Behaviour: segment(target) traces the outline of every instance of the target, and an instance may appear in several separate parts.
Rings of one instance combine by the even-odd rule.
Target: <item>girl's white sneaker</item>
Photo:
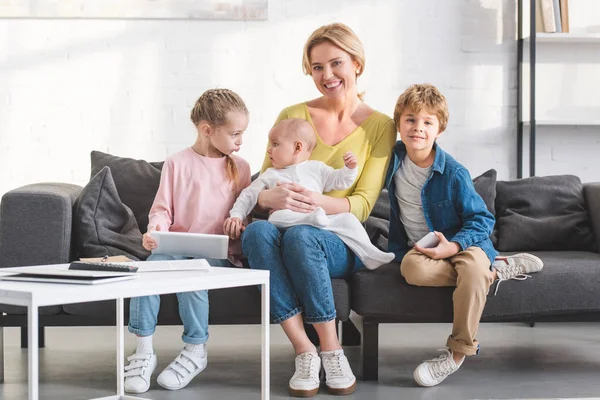
[[[204,345],[204,351],[200,354],[190,352],[184,348],[170,365],[164,369],[159,375],[157,379],[158,384],[162,387],[169,390],[176,390],[184,388],[191,380],[206,368],[207,364],[207,353]]]
[[[128,357],[129,364],[125,368],[125,375],[124,388],[125,392],[138,394],[143,393],[149,390],[151,376],[157,365],[157,357],[155,353],[135,353]]]

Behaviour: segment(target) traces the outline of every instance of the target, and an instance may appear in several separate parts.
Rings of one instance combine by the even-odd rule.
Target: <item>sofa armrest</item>
[[[584,183],[584,195],[588,211],[592,224],[593,231],[595,235],[599,250],[600,252],[600,182],[593,183]]]
[[[82,188],[76,185],[60,183],[39,183],[21,187],[5,193],[0,203],[0,268],[19,266],[65,263],[71,261],[71,238],[73,205]]]

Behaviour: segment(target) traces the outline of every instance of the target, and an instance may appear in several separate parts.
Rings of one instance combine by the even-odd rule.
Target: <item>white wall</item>
[[[89,178],[89,152],[94,149],[124,156],[156,161],[194,142],[195,130],[189,119],[190,108],[205,88],[226,87],[239,92],[252,112],[241,155],[249,160],[254,171],[260,167],[269,128],[282,107],[319,96],[310,78],[301,74],[301,51],[308,34],[322,24],[338,21],[350,24],[365,44],[367,59],[366,70],[358,85],[366,91],[368,104],[391,115],[396,98],[410,83],[430,82],[438,86],[450,101],[450,125],[440,144],[465,164],[474,176],[495,167],[501,179],[516,178],[516,68],[515,7],[514,0],[269,0],[269,21],[256,22],[157,20],[0,20],[0,195],[15,187],[44,180],[85,184]],[[574,133],[565,147],[560,134],[541,138],[538,173],[577,173],[584,180],[594,180],[599,161],[581,159],[579,149],[596,155],[600,152],[597,132]],[[581,94],[597,97],[597,92]],[[583,170],[573,167],[585,163]]]

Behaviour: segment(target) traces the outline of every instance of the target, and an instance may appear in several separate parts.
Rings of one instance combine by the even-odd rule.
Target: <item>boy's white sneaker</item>
[[[289,382],[289,392],[291,397],[311,397],[317,394],[320,384],[319,374],[321,369],[321,360],[316,352],[306,352],[300,354],[295,357],[295,372]]]
[[[206,368],[207,364],[207,354],[205,345],[203,345],[204,351],[200,354],[190,352],[184,348],[181,351],[172,363],[163,370],[159,375],[157,379],[158,384],[162,387],[169,390],[176,390],[184,388],[191,380]]]
[[[444,349],[444,353],[437,357],[423,362],[416,368],[413,375],[415,380],[420,386],[429,387],[436,386],[444,380],[450,375],[458,370],[462,363],[458,364],[454,361],[451,350]]]
[[[129,364],[124,368],[125,372],[124,391],[130,393],[135,393],[137,394],[144,393],[149,390],[151,376],[157,365],[157,357],[155,353],[135,353],[128,357]]]
[[[347,395],[353,393],[356,388],[356,379],[351,369],[343,350],[336,350],[332,351],[321,352],[322,363],[326,378],[326,385],[330,394],[337,395]]]
[[[500,283],[506,280],[524,280],[531,277],[529,274],[541,271],[544,265],[541,259],[531,254],[525,253],[521,253],[505,257],[500,257],[495,261],[493,265],[497,272],[498,277],[498,281],[494,295],[497,293]]]

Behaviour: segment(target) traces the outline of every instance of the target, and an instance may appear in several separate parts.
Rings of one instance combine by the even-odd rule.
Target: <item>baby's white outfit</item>
[[[333,190],[343,190],[348,188],[352,185],[358,174],[357,168],[351,169],[345,166],[337,170],[320,161],[310,160],[280,169],[270,168],[263,173],[248,187],[242,191],[230,212],[230,216],[244,220],[257,203],[259,193],[264,189],[270,189],[276,187],[278,182],[285,183],[297,183],[308,190],[320,193],[326,193]],[[272,213],[269,218],[269,222],[282,229],[297,225],[305,224],[331,231],[337,235],[359,258],[368,269],[374,269],[394,259],[394,254],[383,252],[371,243],[363,226],[354,214],[348,212],[328,216],[321,207],[310,213],[302,213],[289,210],[279,210]]]

